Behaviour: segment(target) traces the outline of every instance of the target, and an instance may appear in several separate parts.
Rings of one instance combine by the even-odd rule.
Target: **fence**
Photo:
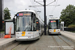
[[[75,31],[75,28],[64,28],[65,31]]]

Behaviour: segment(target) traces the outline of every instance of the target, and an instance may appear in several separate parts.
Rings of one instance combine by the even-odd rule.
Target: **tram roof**
[[[32,12],[36,14],[36,11],[34,10],[21,10],[17,12],[26,12],[24,11],[28,12]]]
[[[17,12],[26,12],[24,11],[28,12],[32,12],[35,13],[38,17],[37,18],[43,23],[41,19],[40,18],[40,17],[35,10],[21,10]]]
[[[49,18],[49,20],[55,20],[53,19],[57,20],[60,18]]]

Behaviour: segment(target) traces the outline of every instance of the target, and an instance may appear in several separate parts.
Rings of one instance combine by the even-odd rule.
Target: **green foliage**
[[[10,14],[10,10],[6,7],[4,10],[4,20],[9,19],[11,19]],[[3,32],[5,29],[5,23],[3,26]]]
[[[6,7],[4,10],[4,20],[9,19],[11,19],[10,14],[10,10]]]
[[[75,24],[75,6],[71,5],[68,5],[65,10],[64,8],[61,13],[60,19],[62,20],[60,21],[64,21],[66,27],[67,26],[68,26],[72,24]]]
[[[69,25],[68,28],[75,28],[75,25]]]

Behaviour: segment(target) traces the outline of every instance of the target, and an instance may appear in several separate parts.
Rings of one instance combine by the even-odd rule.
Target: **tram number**
[[[54,29],[54,32],[56,32],[56,29]]]
[[[22,36],[25,36],[25,31],[23,31],[22,34]]]

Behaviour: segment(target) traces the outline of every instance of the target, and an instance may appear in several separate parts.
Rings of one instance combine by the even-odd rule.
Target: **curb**
[[[63,34],[61,31],[61,35],[71,40],[74,44],[75,47],[75,40],[72,36],[72,35],[67,36],[69,35],[67,34]],[[71,37],[70,38],[70,36],[71,36]]]
[[[63,34],[61,31],[61,35],[62,35],[67,38],[71,40],[75,43],[75,39],[73,39],[73,36],[68,34]],[[69,35],[69,36],[68,37],[68,35]],[[71,36],[71,37],[70,38],[70,36]]]
[[[7,39],[0,42],[0,50],[3,50],[8,46],[14,43],[15,42],[15,38],[9,38],[11,39]],[[9,42],[6,42],[7,41]],[[3,44],[2,45],[2,43],[3,43]]]

